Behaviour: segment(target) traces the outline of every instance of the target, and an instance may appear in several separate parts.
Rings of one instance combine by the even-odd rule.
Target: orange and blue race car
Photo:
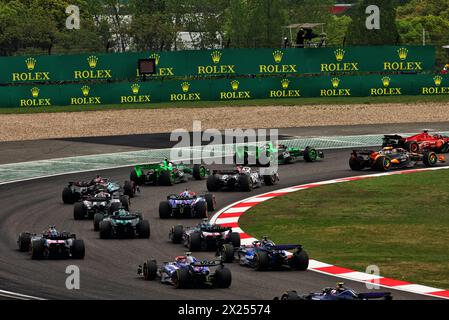
[[[445,157],[432,151],[425,151],[422,153],[412,153],[402,148],[384,147],[381,151],[365,150],[353,150],[349,160],[349,165],[352,170],[359,171],[367,168],[378,171],[388,171],[392,169],[400,169],[416,167],[418,164],[422,163],[427,167],[432,167],[436,166],[438,162],[445,162]]]

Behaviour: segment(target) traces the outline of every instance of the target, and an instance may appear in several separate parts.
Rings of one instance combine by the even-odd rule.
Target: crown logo
[[[384,87],[389,87],[391,80],[392,79],[388,77],[384,77],[380,80],[382,80],[382,83]]]
[[[26,65],[28,70],[30,71],[34,70],[35,67],[37,62],[36,59],[32,58],[29,58],[25,60]]]
[[[407,48],[400,48],[399,50],[398,48],[398,52],[397,50],[400,59],[403,60],[407,59],[407,58],[409,51]]]
[[[285,90],[289,88],[290,81],[287,79],[283,79],[281,82],[282,88]]]
[[[231,82],[231,86],[234,91],[237,91],[239,87],[240,83],[238,82],[240,81],[234,80],[232,81]]]
[[[343,60],[346,52],[342,49],[338,49],[334,51],[335,56],[337,61],[339,62]]]
[[[154,53],[149,56],[150,59],[154,59],[155,61],[156,66],[158,66],[160,61],[160,55],[156,53]]]
[[[282,61],[284,53],[282,51],[278,50],[277,50],[273,52],[274,61],[277,63],[280,63]]]
[[[187,92],[190,90],[190,83],[188,82],[183,82],[181,85],[182,91],[186,93]]]
[[[140,89],[140,85],[136,83],[137,84],[132,84],[131,86],[132,92],[135,96],[136,95],[138,94]]]
[[[37,98],[39,96],[40,90],[39,88],[35,87],[34,87],[30,90],[33,98]]]
[[[95,56],[89,56],[87,59],[87,61],[89,65],[90,68],[96,68],[98,62],[98,58]]]
[[[219,51],[213,51],[211,55],[213,63],[216,64],[217,64],[221,61],[222,53]]]
[[[83,86],[81,89],[82,93],[84,96],[88,96],[90,91],[90,87],[88,86]]]
[[[332,85],[334,88],[338,88],[341,80],[338,78],[332,78],[331,81]]]
[[[436,86],[440,86],[442,83],[443,78],[441,76],[437,76],[433,78],[434,80],[434,82]]]

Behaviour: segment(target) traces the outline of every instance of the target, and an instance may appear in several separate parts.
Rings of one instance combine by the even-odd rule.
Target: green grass
[[[125,104],[93,106],[64,106],[17,108],[0,108],[0,114],[8,114],[54,112],[68,112],[91,111],[111,110],[132,109],[154,109],[177,108],[208,108],[228,106],[283,106],[322,105],[333,105],[340,104],[344,105],[355,104],[399,103],[436,102],[445,102],[449,101],[448,97],[444,96],[394,96],[390,97],[364,97],[338,98],[306,98],[284,99],[272,100],[274,99],[246,100],[224,101],[179,102],[177,103],[157,103],[140,105],[132,104]]]
[[[266,235],[279,243],[302,243],[313,259],[364,272],[369,265],[378,265],[383,276],[445,289],[449,289],[449,183],[449,170],[440,171],[391,176],[323,186],[294,193],[262,203],[249,211],[240,219],[240,225],[244,231],[258,238]]]

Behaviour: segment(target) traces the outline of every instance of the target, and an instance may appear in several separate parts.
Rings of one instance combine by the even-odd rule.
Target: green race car
[[[146,185],[155,185],[170,186],[179,183],[188,181],[189,179],[202,180],[206,178],[208,174],[208,169],[202,165],[194,164],[196,165],[190,166],[179,164],[175,164],[166,159],[158,164],[136,165],[130,175],[130,180],[134,182],[139,186]]]
[[[237,147],[234,156],[234,162],[237,164],[241,164],[245,165],[254,164],[260,166],[269,166],[272,162],[277,160],[278,164],[289,164],[295,162],[298,158],[302,158],[307,162],[314,162],[320,158],[324,158],[323,152],[308,146],[303,150],[296,148],[283,145],[278,145],[275,147],[272,142],[267,142],[265,145],[256,147],[251,149],[247,146],[241,146]]]

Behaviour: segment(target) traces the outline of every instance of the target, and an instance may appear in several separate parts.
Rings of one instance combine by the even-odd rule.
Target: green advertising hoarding
[[[449,95],[449,76],[433,75],[369,75],[365,76],[337,76],[246,78],[194,80],[166,80],[138,82],[91,84],[30,85],[0,87],[0,107],[34,108],[54,106],[66,106],[70,105],[85,106],[112,104],[141,104],[151,108],[151,103],[167,102],[227,101],[238,100],[299,98],[322,97],[368,97],[412,95]]]
[[[431,46],[379,46],[375,47],[315,48],[299,49],[235,49],[165,52],[120,53],[55,56],[0,57],[0,84],[34,83],[85,82],[129,81],[138,80],[137,60],[144,58],[155,58],[157,67],[157,74],[151,78],[166,78],[185,77],[192,78],[233,77],[252,75],[289,75],[322,74],[348,72],[352,73],[363,72],[384,72],[388,73],[405,72],[419,73],[426,71],[433,70],[435,61],[435,48]]]

